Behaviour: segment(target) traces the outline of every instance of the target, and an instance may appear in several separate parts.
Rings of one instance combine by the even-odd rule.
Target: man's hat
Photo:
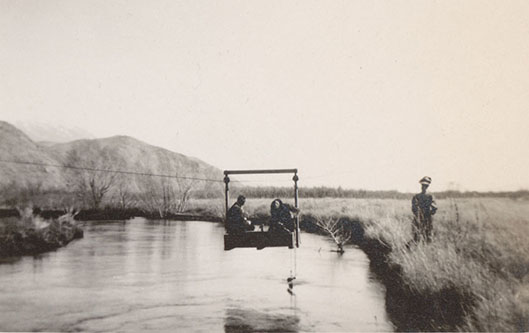
[[[422,178],[419,182],[421,184],[426,185],[430,185],[431,183],[431,177],[426,176]]]

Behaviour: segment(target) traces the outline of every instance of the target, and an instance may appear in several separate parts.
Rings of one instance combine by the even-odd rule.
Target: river
[[[159,330],[208,332],[267,331],[391,331],[395,328],[388,320],[384,305],[385,288],[370,274],[368,259],[362,251],[350,245],[342,256],[331,251],[333,244],[325,237],[303,233],[301,247],[295,250],[280,248],[223,250],[223,228],[218,224],[206,222],[155,221],[136,218],[128,221],[86,222],[84,239],[75,241],[61,249],[34,257],[26,257],[0,264],[0,331],[138,331]],[[298,274],[291,294],[288,290],[286,280],[292,270]]]

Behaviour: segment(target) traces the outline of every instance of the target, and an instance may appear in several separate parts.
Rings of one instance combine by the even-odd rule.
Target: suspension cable
[[[181,179],[196,180],[201,181],[222,183],[222,180],[205,178],[191,177],[180,176],[164,174],[156,174],[152,173],[142,172],[123,170],[118,170],[95,168],[83,167],[71,165],[50,164],[44,163],[32,162],[24,161],[20,161],[0,160],[1,163],[12,164],[26,165],[35,166],[54,167],[59,168],[80,170],[102,172],[144,176]]]

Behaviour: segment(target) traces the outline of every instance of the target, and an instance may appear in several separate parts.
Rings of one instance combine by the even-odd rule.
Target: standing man
[[[416,194],[412,200],[412,211],[414,215],[413,223],[414,239],[417,243],[421,238],[430,243],[432,236],[432,219],[437,210],[436,204],[432,195],[426,192],[431,182],[431,178],[426,176],[422,178],[419,182],[421,185],[421,193]]]
[[[246,199],[243,195],[239,195],[236,202],[232,206],[228,211],[226,225],[226,231],[230,234],[240,234],[249,231],[254,230],[254,227],[248,219],[244,211],[243,206],[245,203]]]

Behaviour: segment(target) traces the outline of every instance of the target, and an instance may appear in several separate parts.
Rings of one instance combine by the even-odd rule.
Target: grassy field
[[[463,323],[458,329],[476,331],[528,331],[529,324],[529,202],[490,198],[479,199],[443,200],[439,202],[439,212],[434,221],[434,237],[432,242],[408,245],[411,240],[410,216],[402,207],[407,202],[387,204],[392,207],[391,215],[380,218],[366,216],[366,237],[378,239],[391,247],[390,262],[402,267],[403,279],[411,289],[420,293],[429,294],[454,288],[463,292],[472,301],[472,306]]]
[[[529,201],[523,200],[486,198],[480,199],[444,199],[438,201],[439,210],[434,220],[434,237],[432,243],[412,242],[410,201],[406,200],[376,199],[342,199],[324,198],[320,199],[300,199],[300,205],[303,216],[312,218],[341,217],[361,222],[367,239],[375,240],[387,246],[390,250],[387,259],[390,266],[398,267],[404,286],[418,295],[433,295],[448,290],[455,290],[466,298],[462,301],[469,305],[463,318],[453,329],[465,331],[529,331]],[[192,200],[188,208],[193,211],[223,216],[223,200]],[[270,199],[248,199],[246,209],[251,216],[269,214]]]

